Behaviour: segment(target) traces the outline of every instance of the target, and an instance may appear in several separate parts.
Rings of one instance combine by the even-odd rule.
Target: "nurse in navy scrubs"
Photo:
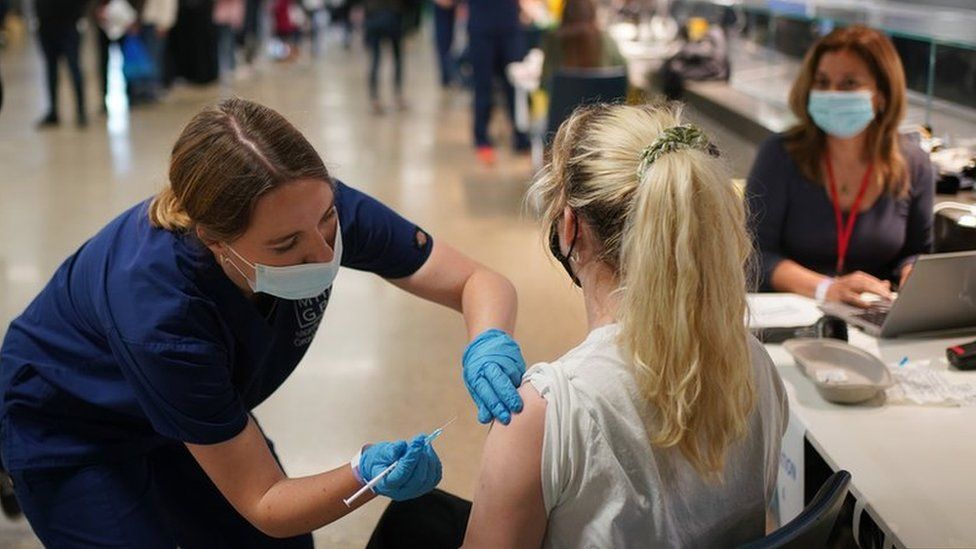
[[[135,206],[110,223],[63,263],[47,286],[10,327],[0,354],[0,438],[3,459],[28,520],[46,547],[312,547],[310,532],[351,512],[342,501],[396,460],[400,463],[373,491],[398,501],[431,491],[441,478],[440,460],[423,438],[366,445],[347,465],[309,477],[288,478],[250,412],[286,380],[306,351],[326,310],[338,266],[373,272],[409,292],[461,311],[473,339],[463,357],[462,376],[478,407],[479,421],[508,420],[523,405],[515,391],[525,367],[519,348],[509,336],[515,319],[516,297],[510,282],[430,236],[374,199],[331,178],[318,154],[298,131],[276,112],[246,100],[230,99],[200,113],[186,127],[171,152],[170,185],[153,199]]]

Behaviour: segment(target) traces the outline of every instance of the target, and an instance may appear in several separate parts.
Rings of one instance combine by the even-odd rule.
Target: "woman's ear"
[[[586,262],[596,257],[600,252],[602,245],[599,241],[593,225],[586,219],[582,217],[576,216],[576,224],[578,224],[578,232],[576,236],[576,245],[573,253],[578,256],[578,261]]]
[[[194,230],[197,237],[218,259],[222,261],[226,254],[224,249],[224,245],[212,236],[204,228],[197,224],[194,229]]]
[[[565,206],[562,216],[562,223],[557,225],[559,233],[559,238],[560,250],[563,255],[567,255],[578,235],[578,229],[577,225],[578,221],[577,216],[569,206]]]

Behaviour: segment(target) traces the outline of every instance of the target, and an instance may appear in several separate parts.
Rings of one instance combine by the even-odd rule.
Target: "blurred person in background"
[[[286,53],[279,59],[285,61],[292,61],[296,59],[299,53],[298,44],[301,32],[300,23],[304,13],[300,5],[291,0],[274,0],[273,11],[275,26],[275,33],[286,48]]]
[[[168,33],[175,23],[178,11],[178,0],[145,0],[141,18],[140,35],[156,66],[156,73],[149,84],[151,96],[155,99],[159,98],[162,93],[162,77],[166,64],[166,47]]]
[[[478,158],[484,165],[494,165],[496,157],[494,146],[487,132],[493,108],[494,87],[496,82],[502,86],[506,99],[509,118],[514,128],[514,88],[508,80],[505,70],[508,64],[521,60],[525,53],[520,25],[520,9],[518,0],[468,0],[469,18],[468,24],[469,38],[469,53],[473,72],[474,90],[474,115],[473,134]],[[515,131],[513,138],[514,149],[518,152],[527,152],[531,146],[526,134]]]
[[[262,19],[266,12],[263,8],[263,0],[246,0],[245,5],[245,12],[244,25],[242,30],[244,53],[244,60],[246,64],[252,65],[257,56],[261,39]]]
[[[326,16],[326,5],[325,0],[301,0],[302,7],[305,11],[308,22],[309,41],[311,54],[316,57],[320,54],[320,41],[323,28],[323,21]]]
[[[9,0],[0,0],[0,48],[6,44],[6,25],[5,27],[7,13],[9,12],[10,6]]]
[[[597,68],[624,65],[624,60],[614,40],[600,28],[597,16],[597,8],[592,0],[566,0],[559,27],[545,37],[543,41],[544,58],[541,81],[542,85],[548,89],[555,73],[562,68]]]
[[[243,29],[246,8],[244,0],[218,0],[214,1],[213,21],[217,28],[218,38],[218,58],[220,77],[225,81],[234,79],[236,68],[236,54],[237,44],[236,40],[237,34]]]
[[[84,76],[80,64],[80,52],[81,36],[77,25],[85,12],[89,0],[36,0],[35,8],[38,21],[38,35],[45,62],[49,106],[47,114],[39,121],[38,127],[43,129],[58,126],[60,122],[58,103],[59,77],[59,63],[63,57],[68,64],[73,84],[76,107],[76,125],[81,128],[86,127],[88,123],[85,104]]]
[[[457,12],[457,5],[456,0],[433,0],[434,32],[439,65],[441,86],[447,88],[454,84],[458,78],[457,62],[453,53],[455,27]]]
[[[120,46],[119,40],[112,40],[105,31],[103,27],[105,9],[110,0],[97,0],[94,17],[95,19],[98,38],[98,53],[100,84],[100,89],[102,93],[102,99],[101,112],[104,114],[108,112],[109,75],[110,50],[113,45]],[[133,3],[139,0],[124,0],[128,3],[135,9],[141,8],[141,2],[138,7]],[[125,89],[127,98],[130,94],[130,90],[127,82],[125,82]]]
[[[373,114],[383,114],[385,109],[379,95],[379,70],[381,62],[383,42],[388,42],[392,51],[394,70],[394,89],[396,105],[399,110],[404,110],[407,106],[402,94],[403,72],[402,47],[405,5],[403,0],[364,0],[365,18],[364,23],[366,40],[370,53],[369,90]]]
[[[353,29],[353,23],[351,13],[353,8],[357,0],[330,0],[329,8],[330,22],[339,26],[342,31],[342,39],[343,47],[347,50],[351,48]]]
[[[179,0],[179,7],[176,22],[167,37],[167,61],[165,77],[168,86],[178,78],[192,84],[205,85],[213,83],[219,78],[219,65],[217,57],[217,32],[213,20],[214,0]]]

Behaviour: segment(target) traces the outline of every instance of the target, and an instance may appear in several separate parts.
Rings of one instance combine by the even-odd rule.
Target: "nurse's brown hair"
[[[898,127],[904,118],[906,109],[906,82],[901,60],[890,39],[879,31],[857,25],[834,30],[814,44],[805,57],[799,74],[790,92],[789,106],[799,122],[786,133],[786,148],[804,176],[813,182],[824,184],[823,163],[826,140],[825,134],[813,121],[807,109],[809,97],[821,59],[826,53],[848,51],[858,56],[867,66],[875,80],[877,89],[882,99],[881,106],[866,131],[865,154],[873,164],[877,182],[883,185],[886,191],[896,196],[905,194],[910,187],[908,171],[898,143]]]
[[[333,183],[321,158],[304,136],[280,114],[265,106],[241,98],[232,98],[206,108],[195,116],[186,126],[174,145],[170,159],[169,183],[153,200],[149,209],[150,220],[155,227],[176,232],[184,232],[199,228],[206,238],[216,241],[232,241],[246,231],[257,200],[274,187],[293,181],[313,179]]]

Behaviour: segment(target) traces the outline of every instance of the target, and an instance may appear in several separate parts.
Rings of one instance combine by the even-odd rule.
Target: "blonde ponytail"
[[[756,399],[745,323],[746,268],[751,244],[746,231],[744,207],[721,160],[714,157],[706,139],[685,137],[666,142],[648,155],[648,147],[671,128],[681,134],[680,109],[646,106],[600,105],[579,110],[557,133],[552,159],[529,193],[544,209],[543,222],[548,228],[567,205],[589,222],[603,248],[599,259],[615,270],[619,283],[618,321],[621,325],[620,342],[634,366],[639,388],[656,413],[649,435],[653,444],[659,447],[677,447],[702,476],[722,474],[727,447],[746,433],[748,418]]]
[[[720,473],[724,468],[725,449],[736,439],[744,435],[754,399],[745,317],[745,268],[749,246],[742,204],[720,163],[701,150],[685,150],[670,152],[653,162],[639,186],[621,244],[621,339],[635,366],[642,394],[656,407],[657,419],[651,442],[662,447],[677,446],[700,473]]]
[[[154,197],[149,206],[149,218],[153,227],[175,232],[184,232],[192,228],[192,221],[181,205],[171,186],[168,185]]]

